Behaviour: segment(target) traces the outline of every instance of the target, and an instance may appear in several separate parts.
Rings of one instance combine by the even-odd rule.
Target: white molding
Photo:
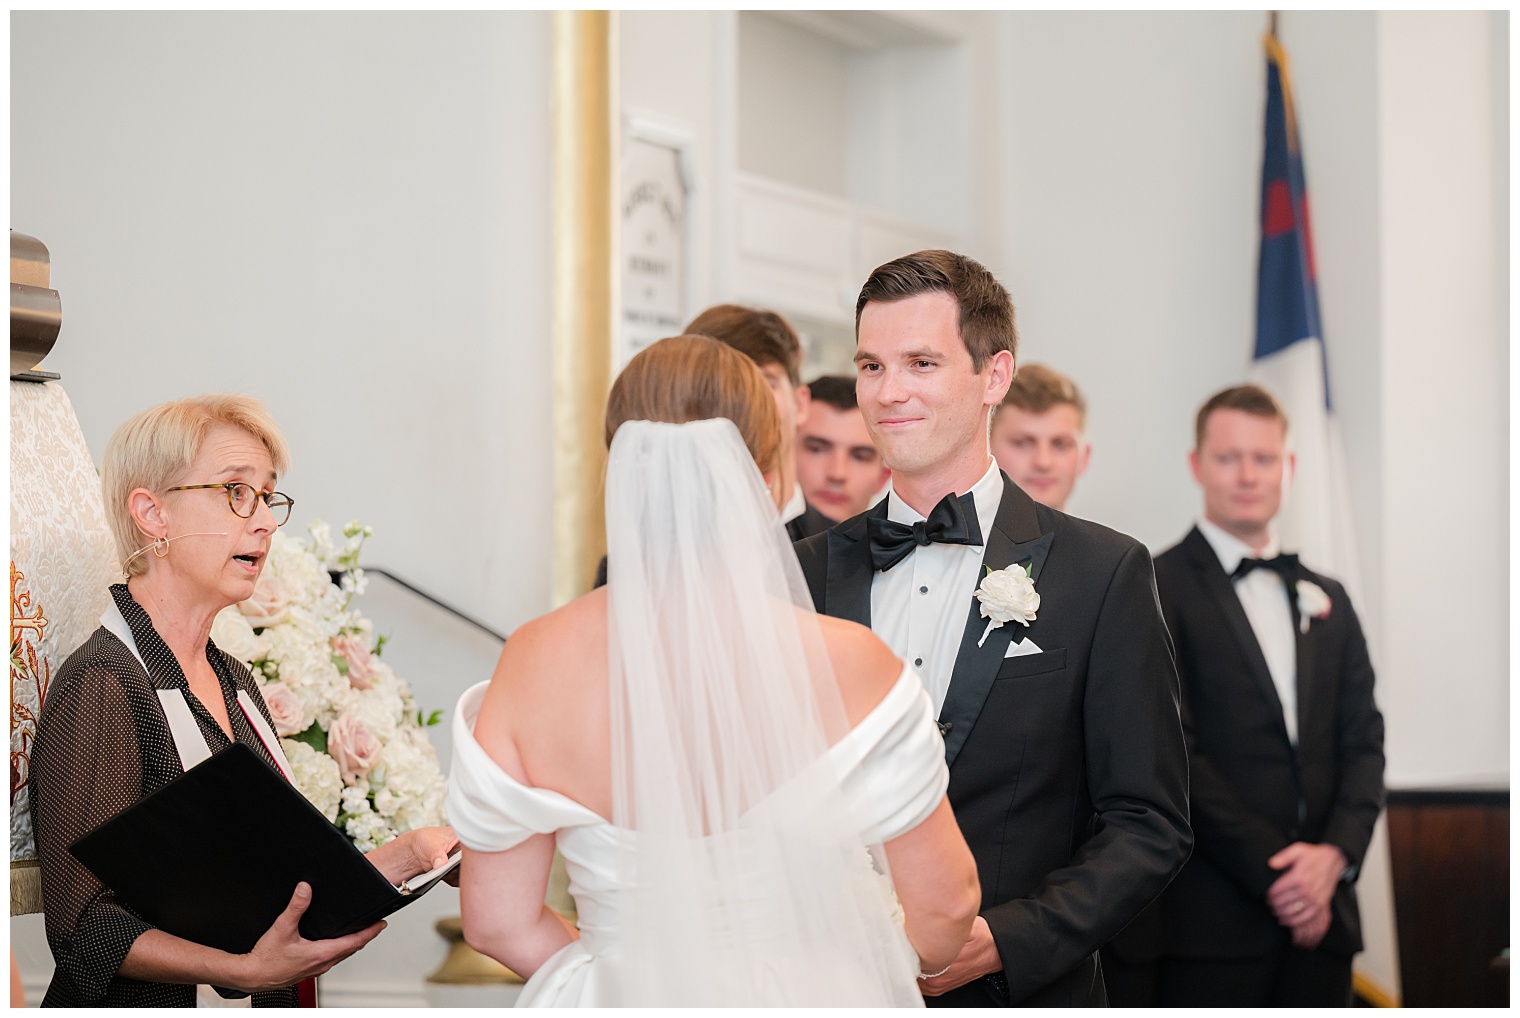
[[[334,983],[330,977],[320,977],[318,981],[318,1000],[321,1008],[362,1007],[396,1008],[403,1007],[429,1007],[423,980],[378,984],[369,980]]]
[[[854,304],[860,285],[876,266],[889,259],[927,248],[958,249],[958,237],[829,195],[742,171],[736,175],[734,255],[739,272],[735,293],[740,299],[786,313],[806,315],[834,325],[853,327]]]

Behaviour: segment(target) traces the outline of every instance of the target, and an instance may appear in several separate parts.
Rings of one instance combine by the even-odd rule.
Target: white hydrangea
[[[361,782],[346,788],[336,759],[302,742],[284,740],[300,790],[331,820],[342,814],[345,832],[362,851],[378,847],[405,830],[442,823],[446,785],[435,751],[417,720],[417,707],[408,683],[376,657],[367,689],[356,689],[335,659],[333,639],[342,636],[358,636],[369,649],[375,644],[373,623],[349,606],[352,596],[363,589],[363,573],[357,566],[360,549],[372,530],[354,521],[344,527],[341,545],[330,527],[317,520],[309,527],[310,545],[276,532],[266,565],[288,605],[283,604],[275,622],[255,634],[248,618],[236,612],[215,637],[220,647],[248,660],[260,685],[279,680],[300,703],[302,731],[314,724],[327,734],[338,717],[349,712],[383,744],[377,762]],[[343,570],[344,583],[333,584],[328,569]]]
[[[281,582],[293,605],[312,607],[324,598],[333,585],[324,564],[297,540],[287,536],[281,531],[275,531],[266,565]]]
[[[332,822],[336,822],[344,784],[336,761],[325,753],[321,753],[306,743],[290,739],[281,739],[281,746],[291,767],[295,785],[310,802]]]
[[[360,814],[370,809],[366,787],[359,785],[345,787],[340,798],[341,812],[353,815]]]
[[[388,818],[393,817],[405,801],[386,787],[382,787],[376,791],[373,806],[376,811],[381,815]]]
[[[354,842],[357,848],[364,852],[371,851],[396,837],[397,832],[390,827],[382,817],[366,807],[364,811],[349,816],[345,824],[345,832]]]

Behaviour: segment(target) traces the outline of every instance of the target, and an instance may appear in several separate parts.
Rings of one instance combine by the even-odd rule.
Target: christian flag
[[[1287,58],[1276,37],[1267,35],[1267,97],[1261,195],[1261,238],[1259,255],[1256,335],[1251,377],[1278,398],[1290,420],[1289,444],[1296,456],[1296,468],[1278,519],[1282,546],[1299,552],[1309,567],[1339,578],[1355,591],[1355,558],[1338,431],[1332,413],[1309,220],[1309,205]]]

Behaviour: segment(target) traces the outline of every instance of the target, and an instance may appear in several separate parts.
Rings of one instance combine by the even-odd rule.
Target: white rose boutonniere
[[[1310,625],[1310,619],[1325,619],[1331,614],[1332,602],[1328,594],[1316,584],[1305,580],[1300,580],[1296,583],[1301,632],[1307,633]]]
[[[980,616],[990,620],[977,646],[982,646],[993,630],[1010,621],[1017,621],[1026,626],[1035,619],[1041,598],[1035,588],[1028,568],[1015,565],[996,571],[987,566],[987,572],[975,594],[980,603]]]

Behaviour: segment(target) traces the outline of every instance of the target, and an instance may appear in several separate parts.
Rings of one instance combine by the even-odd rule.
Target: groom
[[[988,414],[1003,398],[1015,370],[1015,316],[1007,290],[977,261],[945,251],[922,251],[875,269],[856,300],[857,395],[870,432],[893,474],[892,491],[878,506],[796,546],[818,610],[869,625],[917,670],[936,705],[951,773],[948,797],[978,866],[984,902],[969,940],[952,967],[920,982],[929,1003],[954,1006],[1043,1005],[1101,1006],[1106,1000],[1097,951],[1160,893],[1189,855],[1187,766],[1178,710],[1178,681],[1145,547],[1128,537],[1037,504],[999,471],[988,450]],[[975,592],[990,569],[999,619],[983,618]]]

